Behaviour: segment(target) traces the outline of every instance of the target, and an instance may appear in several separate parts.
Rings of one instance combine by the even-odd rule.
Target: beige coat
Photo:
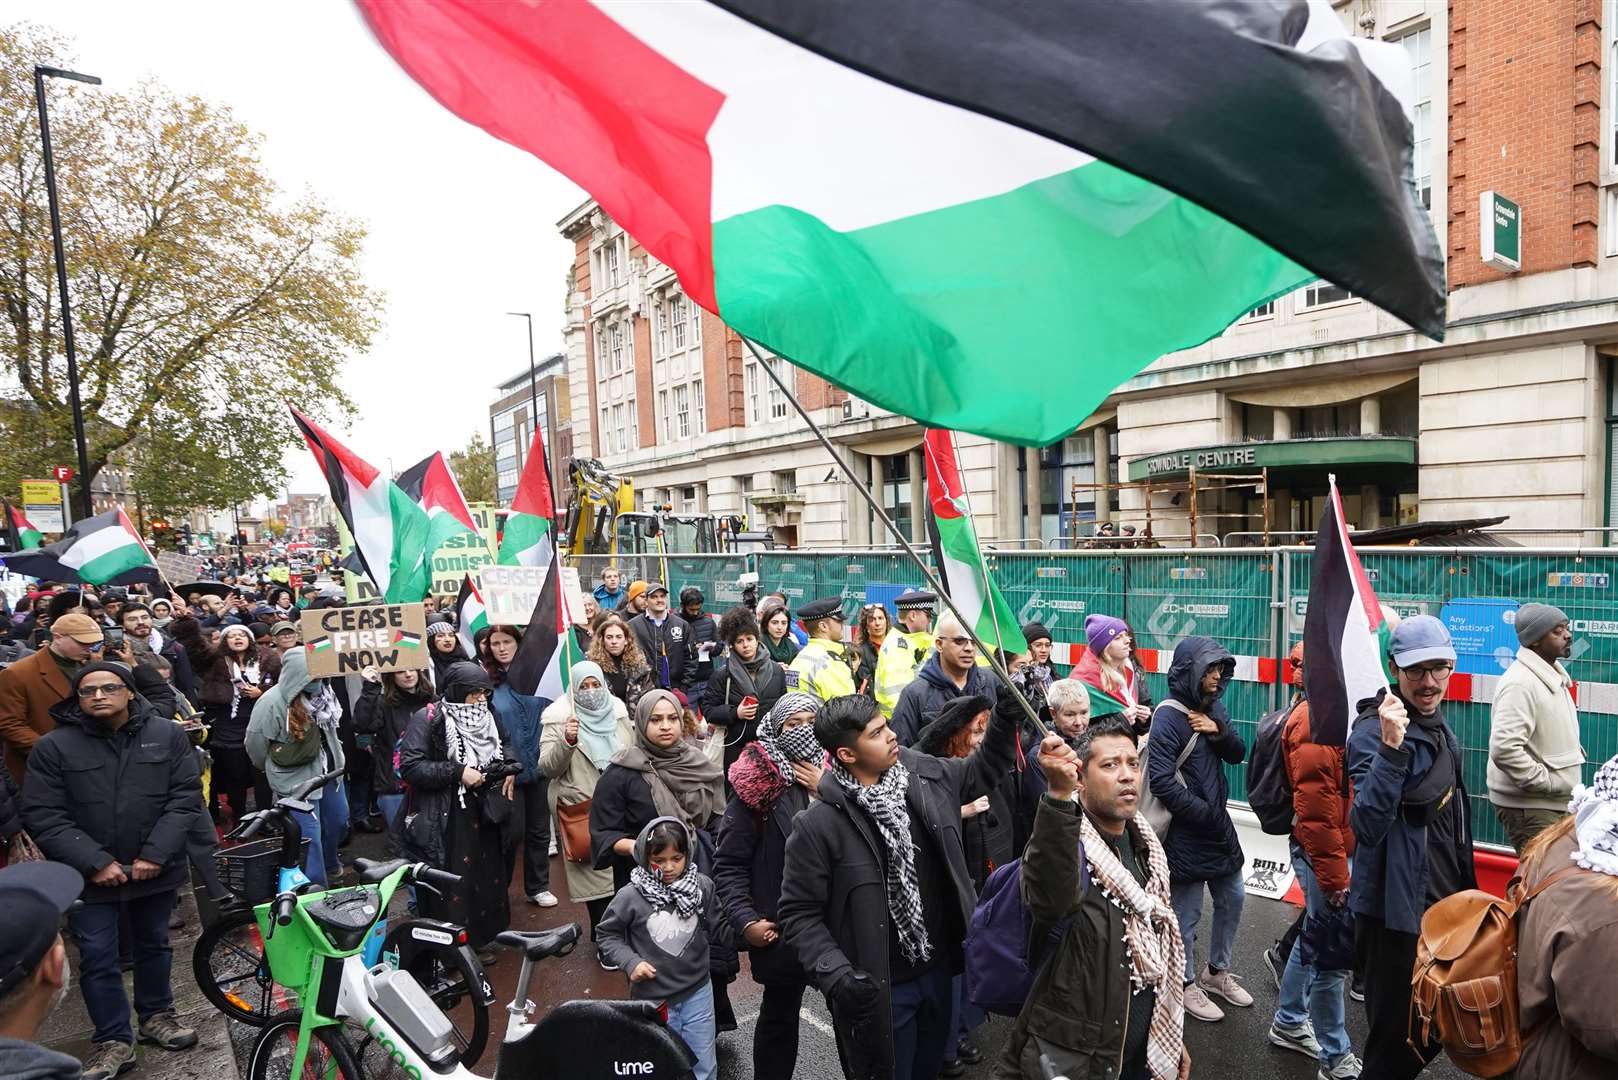
[[[1527,647],[1521,647],[1514,662],[1498,682],[1493,707],[1486,781],[1491,802],[1497,806],[1565,812],[1573,787],[1580,782],[1584,755],[1580,743],[1577,711],[1570,692],[1572,681],[1560,663],[1550,664]]]
[[[566,722],[571,713],[571,702],[567,697],[551,703],[543,712],[539,759],[539,769],[549,778],[548,797],[553,818],[557,805],[572,805],[592,797],[601,773],[577,745],[569,745],[564,736]],[[570,861],[564,858],[568,895],[573,902],[610,898],[615,894],[612,869],[595,870],[589,864]],[[624,747],[635,744],[635,731],[623,702],[614,697],[613,702],[618,725],[618,738]]]
[[[1532,901],[1519,923],[1517,974],[1522,1029],[1534,1032],[1525,1047],[1515,1074],[1516,1080],[1611,1080],[1618,1072],[1618,979],[1614,973],[1614,957],[1618,957],[1618,882],[1607,875],[1581,870],[1549,887]],[[1544,875],[1570,863],[1577,837],[1570,835],[1551,843],[1540,863],[1525,875],[1525,884],[1532,888]]]

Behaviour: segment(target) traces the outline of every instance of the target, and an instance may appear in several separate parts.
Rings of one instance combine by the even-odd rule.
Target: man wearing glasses
[[[102,627],[79,608],[60,615],[49,625],[50,639],[46,647],[0,672],[0,736],[5,742],[5,763],[20,786],[23,779],[29,754],[38,740],[56,726],[50,710],[70,694],[71,681],[86,662],[101,657],[104,638]]]
[[[108,1080],[133,1063],[135,1038],[173,1052],[196,1044],[197,1033],[177,1020],[172,989],[169,922],[179,888],[187,879],[186,840],[203,807],[198,762],[183,728],[162,718],[137,692],[130,671],[121,664],[98,662],[85,665],[73,680],[73,695],[52,708],[58,726],[38,740],[30,756],[22,797],[23,824],[47,858],[78,869],[85,881],[81,907],[68,917],[80,950],[80,988],[94,1028],[93,1047],[83,1074],[87,1080]],[[134,1008],[140,1022],[134,1028],[119,963],[120,917],[126,918],[134,960]]]
[[[1353,791],[1349,820],[1356,839],[1349,903],[1355,917],[1355,956],[1363,974],[1369,1032],[1363,1062],[1364,1076],[1404,1080],[1415,1077],[1441,1049],[1435,1032],[1424,1044],[1408,1026],[1411,986],[1421,919],[1428,906],[1456,892],[1476,888],[1470,821],[1458,739],[1443,718],[1441,706],[1457,658],[1447,628],[1431,615],[1401,621],[1389,640],[1390,663],[1397,682],[1392,691],[1364,704],[1347,742],[1347,760]]]

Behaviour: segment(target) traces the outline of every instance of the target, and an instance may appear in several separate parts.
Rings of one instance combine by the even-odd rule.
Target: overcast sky
[[[565,276],[572,252],[554,224],[585,197],[575,185],[536,159],[460,121],[422,92],[376,44],[352,6],[335,0],[279,0],[268,2],[14,0],[3,7],[5,23],[27,20],[51,27],[76,40],[76,69],[101,77],[109,88],[128,87],[150,74],[173,90],[231,106],[237,118],[264,137],[263,157],[269,172],[289,194],[311,189],[331,206],[367,224],[364,276],[387,296],[382,329],[368,354],[347,361],[342,382],[357,407],[346,437],[355,451],[379,467],[399,470],[434,451],[460,449],[476,428],[488,438],[488,408],[496,384],[522,371],[529,360],[525,321],[504,312],[532,311],[535,351],[540,358],[560,350]],[[287,457],[294,491],[324,490],[310,455],[302,449]]]

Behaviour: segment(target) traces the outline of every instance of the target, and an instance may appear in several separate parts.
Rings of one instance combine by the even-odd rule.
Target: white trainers
[[[1348,1052],[1332,1063],[1330,1067],[1322,1066],[1317,1073],[1317,1080],[1358,1080],[1362,1073],[1363,1063],[1352,1052]]]
[[[542,890],[529,897],[530,901],[538,906],[547,908],[557,906],[559,901],[553,893],[547,890]]]
[[[1320,1048],[1311,1021],[1306,1021],[1296,1028],[1289,1028],[1273,1022],[1267,1034],[1270,1044],[1302,1054],[1313,1060],[1319,1060]]]
[[[1254,1000],[1249,992],[1240,986],[1238,978],[1227,969],[1215,975],[1206,965],[1195,982],[1207,992],[1218,995],[1231,1004],[1240,1007],[1250,1007]]]
[[[1185,987],[1184,994],[1184,1007],[1186,1014],[1203,1021],[1210,1022],[1222,1020],[1226,1014],[1218,1005],[1211,1001],[1201,987],[1195,983]]]

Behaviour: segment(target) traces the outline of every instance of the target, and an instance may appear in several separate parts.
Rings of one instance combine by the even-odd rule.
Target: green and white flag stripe
[[[932,428],[924,438],[928,492],[935,545],[935,559],[949,598],[970,623],[970,629],[987,645],[1012,653],[1024,653],[1029,649],[1014,613],[983,562],[955,455],[952,433]]]
[[[58,556],[63,565],[75,571],[81,581],[92,584],[102,584],[133,569],[154,564],[133,526],[121,509],[101,518],[116,516],[116,520],[93,530],[79,533]]]
[[[500,542],[497,561],[498,565],[533,566],[549,565],[552,546],[550,520],[531,514],[514,512],[507,516]]]

